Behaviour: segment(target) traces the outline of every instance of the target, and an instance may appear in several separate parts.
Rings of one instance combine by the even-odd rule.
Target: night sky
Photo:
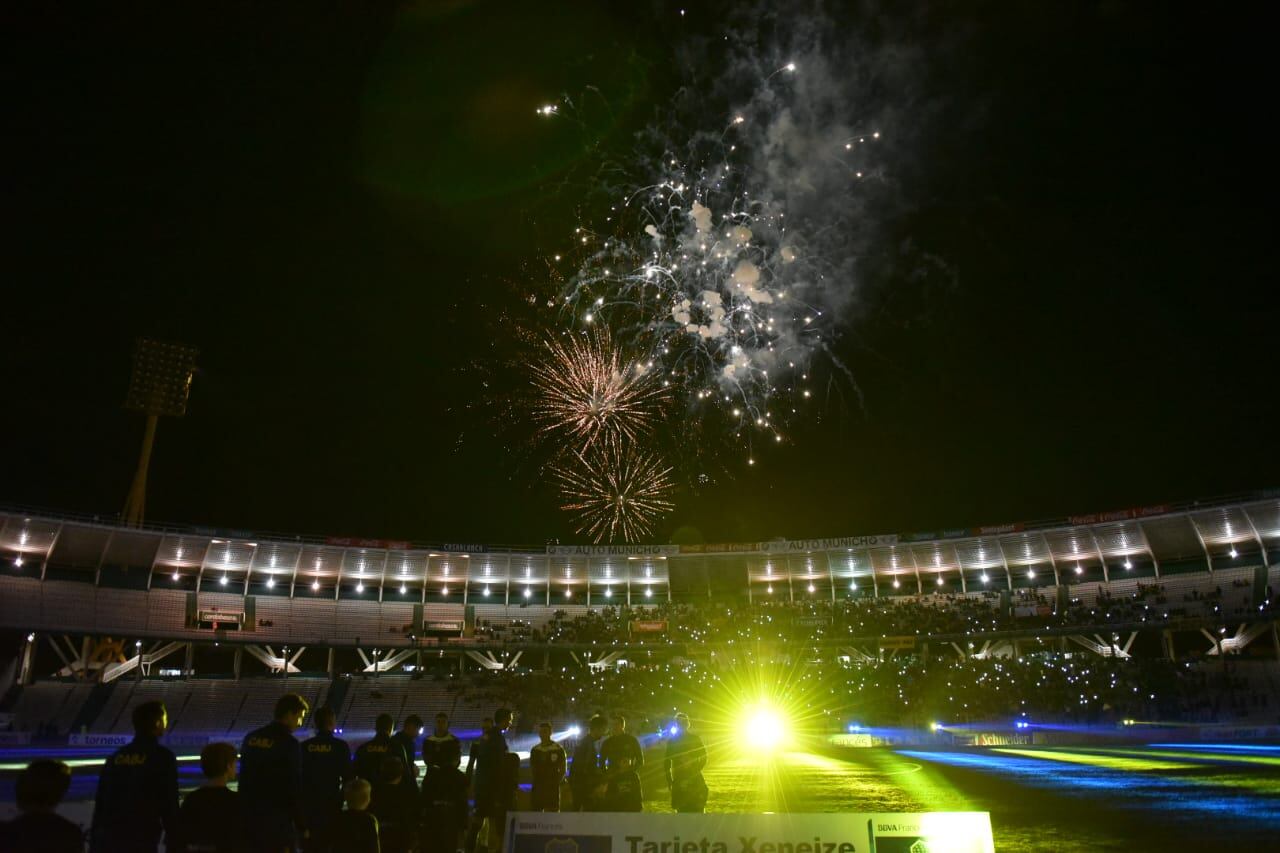
[[[578,540],[530,456],[510,439],[524,427],[485,403],[518,390],[495,317],[589,208],[581,176],[626,150],[683,85],[715,77],[712,46],[740,4],[655,3],[323,2],[130,4],[127,9],[34,3],[4,10],[5,205],[0,503],[109,515],[120,511],[133,472],[143,419],[122,409],[135,336],[188,341],[202,351],[186,419],[161,422],[148,495],[149,520],[231,528],[431,541],[513,543]],[[1273,51],[1259,4],[1232,10],[1161,3],[968,3],[828,5],[843,43],[901,59],[892,88],[873,95],[904,127],[884,164],[893,202],[880,206],[837,350],[862,392],[832,395],[751,469],[730,458],[709,488],[682,492],[655,540],[716,541],[933,530],[1210,497],[1278,485],[1274,231]],[[533,113],[541,103],[593,86],[610,106],[577,137],[556,132]]]

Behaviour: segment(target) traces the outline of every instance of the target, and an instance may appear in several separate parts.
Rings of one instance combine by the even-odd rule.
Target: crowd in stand
[[[161,701],[144,702],[133,710],[134,739],[105,760],[99,779],[89,839],[89,853],[157,853],[162,840],[168,853],[400,853],[497,853],[501,851],[507,812],[517,807],[519,755],[509,750],[506,735],[514,720],[512,711],[499,707],[471,748],[465,773],[461,768],[462,744],[449,730],[447,714],[436,714],[434,732],[422,738],[423,719],[408,715],[398,733],[387,713],[376,718],[374,737],[353,750],[335,735],[335,713],[326,706],[315,713],[314,736],[301,742],[296,736],[310,709],[303,697],[287,693],[276,702],[273,721],[246,735],[240,747],[224,742],[207,743],[199,758],[204,784],[179,800],[177,757],[159,741],[167,728],[167,710]],[[531,793],[522,807],[535,811],[641,811],[644,804],[639,771],[645,760],[639,740],[627,730],[627,718],[619,712],[608,719],[596,713],[574,746],[572,764],[546,721],[538,725],[539,742],[530,749]],[[16,787],[20,817],[0,826],[0,853],[84,853],[81,829],[54,811],[70,785],[70,767],[64,762],[43,759],[32,762],[20,775]],[[683,717],[683,733],[667,743],[665,770],[675,809],[702,812],[707,796],[701,774],[706,750]],[[562,804],[561,791],[567,780],[573,799]],[[427,770],[419,780],[418,751]]]
[[[1269,587],[1260,608],[1252,605],[1249,581],[1236,581],[1227,595],[1220,587],[1204,593],[1195,589],[1172,601],[1161,583],[1139,584],[1136,592],[1116,597],[1100,584],[1093,602],[1075,598],[1060,603],[1035,590],[1019,590],[1006,604],[996,592],[850,599],[842,601],[763,601],[738,605],[710,602],[704,604],[662,603],[641,610],[612,606],[571,617],[561,611],[542,629],[521,621],[503,627],[487,629],[487,638],[514,643],[613,644],[621,642],[716,643],[762,641],[805,641],[909,635],[923,636],[952,635],[1090,625],[1161,623],[1184,618],[1203,618],[1220,621],[1280,612],[1280,602]],[[665,621],[665,631],[659,635],[633,633],[633,623],[636,618]]]
[[[625,709],[644,727],[654,732],[666,724],[673,700],[689,707],[695,716],[713,717],[766,671],[766,682],[777,685],[797,712],[819,729],[838,731],[851,720],[875,727],[922,727],[934,722],[1005,724],[1022,718],[1048,723],[1112,726],[1127,720],[1205,723],[1276,719],[1278,706],[1269,684],[1253,684],[1232,661],[1205,663],[1103,657],[1081,648],[1074,652],[1042,651],[1016,657],[907,656],[882,660],[780,658],[772,667],[749,652],[708,667],[680,659],[658,663],[635,660],[622,669],[567,668],[549,671],[483,673],[458,681],[456,688],[469,694],[501,699],[544,717],[572,720],[580,709],[599,703]]]

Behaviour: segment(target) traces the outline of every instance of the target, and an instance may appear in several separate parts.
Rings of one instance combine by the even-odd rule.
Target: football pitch
[[[710,791],[707,812],[866,812],[989,811],[997,851],[1098,851],[1192,849],[1273,849],[1280,834],[1280,746],[1167,743],[1124,747],[1022,747],[963,749],[904,749],[878,748],[783,752],[764,759],[713,750],[705,774]],[[62,811],[73,819],[88,821],[101,753],[48,750],[4,750],[0,755],[0,818],[13,815],[13,777],[23,762],[38,755],[74,761],[75,781]],[[670,812],[661,778],[661,749],[648,750],[644,779],[647,811]],[[199,784],[194,755],[184,755],[181,782],[185,789]]]

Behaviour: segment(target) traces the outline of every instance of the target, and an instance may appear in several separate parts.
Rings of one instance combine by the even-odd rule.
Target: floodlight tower
[[[125,405],[126,409],[144,413],[147,417],[140,457],[134,479],[121,516],[127,526],[140,526],[144,516],[146,483],[150,458],[159,417],[182,417],[185,413],[198,350],[187,345],[140,338],[135,343],[132,374]]]

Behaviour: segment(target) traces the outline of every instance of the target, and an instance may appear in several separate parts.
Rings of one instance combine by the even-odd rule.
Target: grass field
[[[706,773],[710,791],[709,812],[845,812],[990,811],[997,851],[1097,851],[1195,849],[1276,850],[1280,841],[1280,747],[1200,744],[1165,744],[1133,747],[1046,748],[1040,747],[928,750],[882,748],[783,752],[768,759],[712,754]],[[63,812],[74,819],[87,821],[97,773],[95,754],[59,752],[57,756],[87,762],[76,767],[76,780]],[[647,811],[670,811],[660,774],[661,750],[650,750],[646,769]],[[0,817],[12,814],[12,779],[17,768],[32,752],[0,754]],[[193,762],[183,762],[183,787],[198,784]]]

